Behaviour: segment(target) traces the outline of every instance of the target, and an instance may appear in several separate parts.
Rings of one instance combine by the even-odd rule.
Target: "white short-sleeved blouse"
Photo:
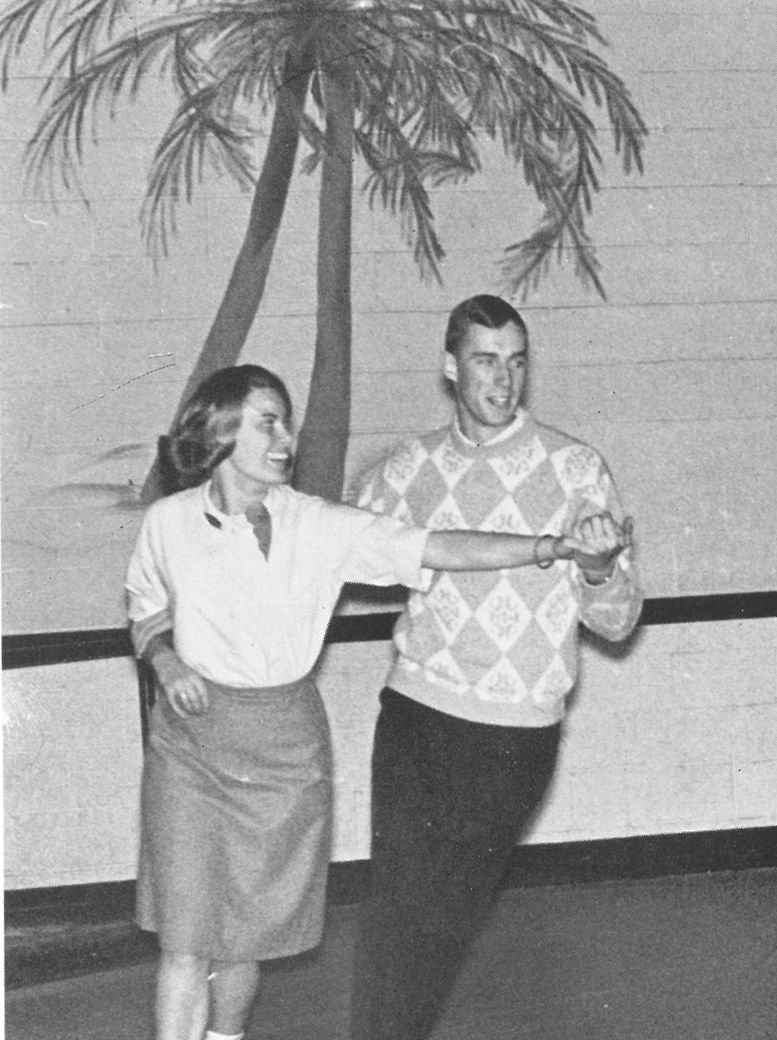
[[[140,654],[153,634],[172,628],[176,652],[191,667],[212,681],[240,688],[290,683],[308,673],[317,659],[334,606],[345,581],[424,589],[429,573],[422,571],[422,555],[428,532],[379,515],[299,493],[285,485],[270,487],[265,502],[272,517],[272,542],[268,560],[259,549],[250,525],[244,515],[228,516],[215,509],[206,484],[157,501],[147,512],[127,571],[128,614],[136,650]]]

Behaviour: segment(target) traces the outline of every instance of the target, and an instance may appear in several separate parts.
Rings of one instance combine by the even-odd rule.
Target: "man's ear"
[[[445,378],[453,382],[457,382],[457,365],[455,356],[450,352],[446,350],[443,355],[443,371]]]

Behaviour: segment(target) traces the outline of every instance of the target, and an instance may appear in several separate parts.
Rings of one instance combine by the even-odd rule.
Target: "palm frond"
[[[445,254],[434,226],[434,218],[425,181],[430,180],[439,184],[443,179],[452,177],[456,165],[461,176],[470,173],[458,164],[456,157],[443,154],[419,153],[394,121],[386,115],[368,134],[361,130],[356,130],[356,145],[371,170],[363,187],[371,208],[378,198],[385,209],[399,217],[405,241],[413,248],[413,255],[423,278],[441,282],[440,263]]]
[[[55,58],[48,87],[44,89],[44,99],[50,90],[55,89],[54,85],[60,77],[66,76],[70,77],[77,76],[81,67],[89,61],[94,54],[99,52],[102,45],[111,40],[121,15],[127,10],[124,0],[79,0],[68,13],[68,17],[56,34],[48,30],[49,38],[48,49]]]
[[[525,240],[508,248],[503,266],[511,286],[535,286],[555,258],[573,255],[580,278],[603,294],[598,265],[585,225],[599,187],[602,162],[593,112],[603,112],[609,124],[614,151],[626,173],[641,169],[646,127],[626,87],[598,53],[608,45],[593,16],[566,0],[245,0],[179,0],[130,31],[123,0],[19,0],[0,19],[0,85],[6,88],[11,60],[30,37],[36,22],[42,31],[50,72],[44,98],[47,108],[27,150],[27,179],[52,194],[57,181],[73,191],[89,134],[94,137],[98,113],[112,115],[124,99],[132,100],[152,75],[168,77],[181,101],[155,153],[143,215],[146,236],[165,252],[177,201],[189,198],[204,169],[214,163],[244,184],[252,175],[250,145],[282,85],[284,57],[304,39],[313,53],[312,64],[348,59],[355,72],[356,148],[368,163],[367,196],[397,216],[423,276],[438,277],[443,250],[434,228],[432,191],[444,184],[458,182],[480,169],[478,137],[497,141],[543,208],[535,229]],[[315,171],[323,153],[324,137],[316,118],[300,113],[300,131],[311,148],[302,170]],[[310,97],[323,110],[314,73]]]
[[[4,92],[8,88],[11,62],[18,54],[26,42],[34,24],[40,15],[40,0],[24,0],[0,17],[0,87]]]
[[[594,246],[586,230],[579,207],[566,207],[563,197],[559,196],[531,235],[527,238],[506,248],[505,255],[500,264],[503,291],[510,295],[520,295],[525,301],[530,291],[536,291],[542,280],[548,275],[554,256],[559,263],[567,254],[571,254],[575,267],[575,273],[584,285],[595,289],[602,298],[606,300],[606,293],[600,275],[600,264],[597,258]]]
[[[242,133],[233,126],[226,125],[213,116],[213,107],[217,104],[219,87],[210,87],[188,98],[179,109],[164,135],[153,158],[148,188],[141,213],[141,224],[144,237],[155,260],[168,253],[169,235],[176,231],[176,207],[180,200],[191,202],[195,185],[201,182],[206,163],[216,170],[225,170],[247,188],[255,179],[248,146],[252,138],[250,133]]]
[[[613,130],[613,144],[626,172],[640,168],[646,128],[625,86],[593,48],[606,43],[591,15],[560,0],[494,0],[452,5],[441,0],[403,6],[403,16],[389,25],[392,9],[388,2],[371,4],[373,38],[378,40],[369,86],[374,94],[392,99],[396,121],[404,126],[415,117],[427,138],[435,136],[450,148],[455,140],[464,141],[459,125],[499,141],[544,209],[535,231],[524,241],[508,248],[503,266],[514,289],[520,285],[533,286],[547,273],[551,259],[573,252],[578,272],[586,283],[604,294],[593,247],[585,229],[585,219],[600,185],[598,172],[602,165],[596,130],[586,105],[605,110]],[[408,86],[404,91],[396,80],[400,75]]]
[[[192,46],[187,47],[187,33],[194,41],[204,26],[211,35],[218,36],[234,25],[235,20],[246,25],[245,7],[210,3],[156,19],[136,31],[110,44],[59,85],[31,140],[26,153],[26,173],[29,184],[48,195],[54,194],[54,182],[59,179],[69,191],[77,187],[76,171],[83,161],[85,143],[89,136],[95,138],[98,112],[103,109],[112,117],[119,98],[134,99],[154,68],[162,69],[166,62],[172,65],[179,92],[185,97],[198,89],[197,76],[193,65],[185,68]],[[99,0],[93,7],[102,9],[99,17],[107,18],[107,7],[114,0]],[[77,35],[68,38],[71,51],[83,47],[83,38]]]
[[[161,32],[140,51],[130,40],[116,45],[99,61],[93,62],[60,88],[37,127],[26,151],[26,174],[30,185],[48,195],[53,195],[53,178],[58,177],[69,191],[76,185],[76,171],[83,159],[88,122],[95,138],[95,111],[101,103],[110,103],[121,91],[129,76],[136,86],[169,46],[168,36]],[[46,185],[45,174],[51,178]]]

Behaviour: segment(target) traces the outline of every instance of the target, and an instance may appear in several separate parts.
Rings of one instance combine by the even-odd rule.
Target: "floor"
[[[504,890],[475,945],[448,1007],[434,1034],[434,1040],[777,1040],[777,870],[769,869],[660,879]],[[150,1005],[154,964],[148,963],[10,991],[6,998],[6,1037],[13,1040],[151,1040]],[[269,966],[246,1040],[346,1040],[349,977],[356,907],[333,907],[324,944],[316,953]]]

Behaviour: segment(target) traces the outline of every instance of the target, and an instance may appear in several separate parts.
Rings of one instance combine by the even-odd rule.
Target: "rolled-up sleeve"
[[[154,514],[147,514],[144,519],[138,539],[128,565],[125,581],[127,612],[130,625],[130,633],[136,654],[141,655],[152,637],[172,628],[168,591],[162,576],[154,546]]]
[[[384,586],[399,585],[422,591],[428,587],[431,573],[423,568],[423,555],[429,532],[423,528],[406,525],[393,518],[374,514],[365,510],[344,506],[333,506],[328,518],[336,525],[338,533],[331,539],[341,558],[335,564],[342,581]]]

